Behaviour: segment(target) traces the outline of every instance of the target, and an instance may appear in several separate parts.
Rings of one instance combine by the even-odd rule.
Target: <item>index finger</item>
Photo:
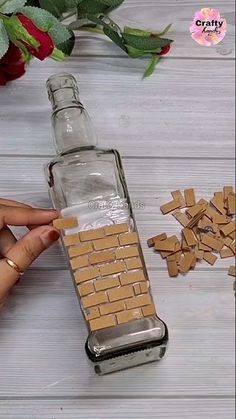
[[[54,210],[44,210],[31,208],[19,207],[0,205],[0,229],[6,225],[15,226],[38,225],[43,225],[48,224],[52,221],[58,217],[58,212]]]

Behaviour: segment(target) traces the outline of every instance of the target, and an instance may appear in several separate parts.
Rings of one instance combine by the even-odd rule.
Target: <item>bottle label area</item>
[[[94,225],[93,217],[82,219],[82,228],[80,214],[80,227],[65,230],[63,241],[67,251],[81,306],[90,330],[95,331],[122,324],[145,317],[149,317],[156,314],[155,308],[150,290],[150,286],[144,263],[138,235],[127,222],[115,224],[113,216],[110,223],[106,223],[104,227],[83,229],[83,226]],[[75,216],[75,207],[64,210],[64,215]],[[128,210],[126,217],[130,218]]]

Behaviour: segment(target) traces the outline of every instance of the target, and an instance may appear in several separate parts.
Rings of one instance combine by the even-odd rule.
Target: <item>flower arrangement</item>
[[[167,26],[162,32],[158,33],[127,27],[122,30],[110,17],[109,13],[122,4],[125,0],[0,0],[0,85],[4,85],[9,81],[16,79],[25,73],[27,65],[33,57],[43,60],[49,57],[59,61],[63,60],[72,53],[75,41],[74,31],[85,31],[103,34],[109,38],[131,58],[139,58],[150,56],[151,60],[143,76],[149,77],[154,71],[161,57],[169,52],[172,40],[164,37],[171,25]]]

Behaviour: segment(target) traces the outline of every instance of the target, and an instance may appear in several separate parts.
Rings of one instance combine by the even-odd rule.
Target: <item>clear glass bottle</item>
[[[161,359],[167,350],[168,332],[165,323],[157,317],[154,306],[147,272],[144,261],[120,156],[117,151],[97,148],[97,140],[92,124],[86,111],[80,101],[77,83],[73,76],[65,74],[51,76],[47,82],[48,95],[53,108],[52,123],[55,145],[58,155],[46,166],[46,176],[50,194],[53,204],[63,217],[78,217],[80,227],[65,231],[62,237],[64,244],[66,235],[74,241],[72,247],[64,246],[77,294],[89,333],[85,346],[88,357],[93,362],[96,372],[100,375]],[[82,233],[90,231],[90,237],[97,239],[82,244]],[[89,272],[86,282],[76,281],[76,276]],[[89,243],[93,248],[88,255],[84,254],[84,249]],[[75,264],[83,266],[82,261],[87,265],[75,271]],[[90,278],[93,271],[98,272],[97,277]],[[94,265],[90,265],[96,258],[100,260]],[[79,256],[83,248],[83,257]],[[77,253],[77,258],[73,258]]]

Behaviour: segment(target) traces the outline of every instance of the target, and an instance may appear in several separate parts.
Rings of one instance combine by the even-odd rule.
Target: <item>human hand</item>
[[[58,217],[58,213],[53,210],[36,209],[24,204],[14,201],[4,199],[0,199],[0,307],[3,305],[11,289],[18,280],[21,275],[41,253],[59,239],[60,235],[56,229],[48,224]],[[31,231],[18,241],[16,239],[8,226],[27,226]]]

